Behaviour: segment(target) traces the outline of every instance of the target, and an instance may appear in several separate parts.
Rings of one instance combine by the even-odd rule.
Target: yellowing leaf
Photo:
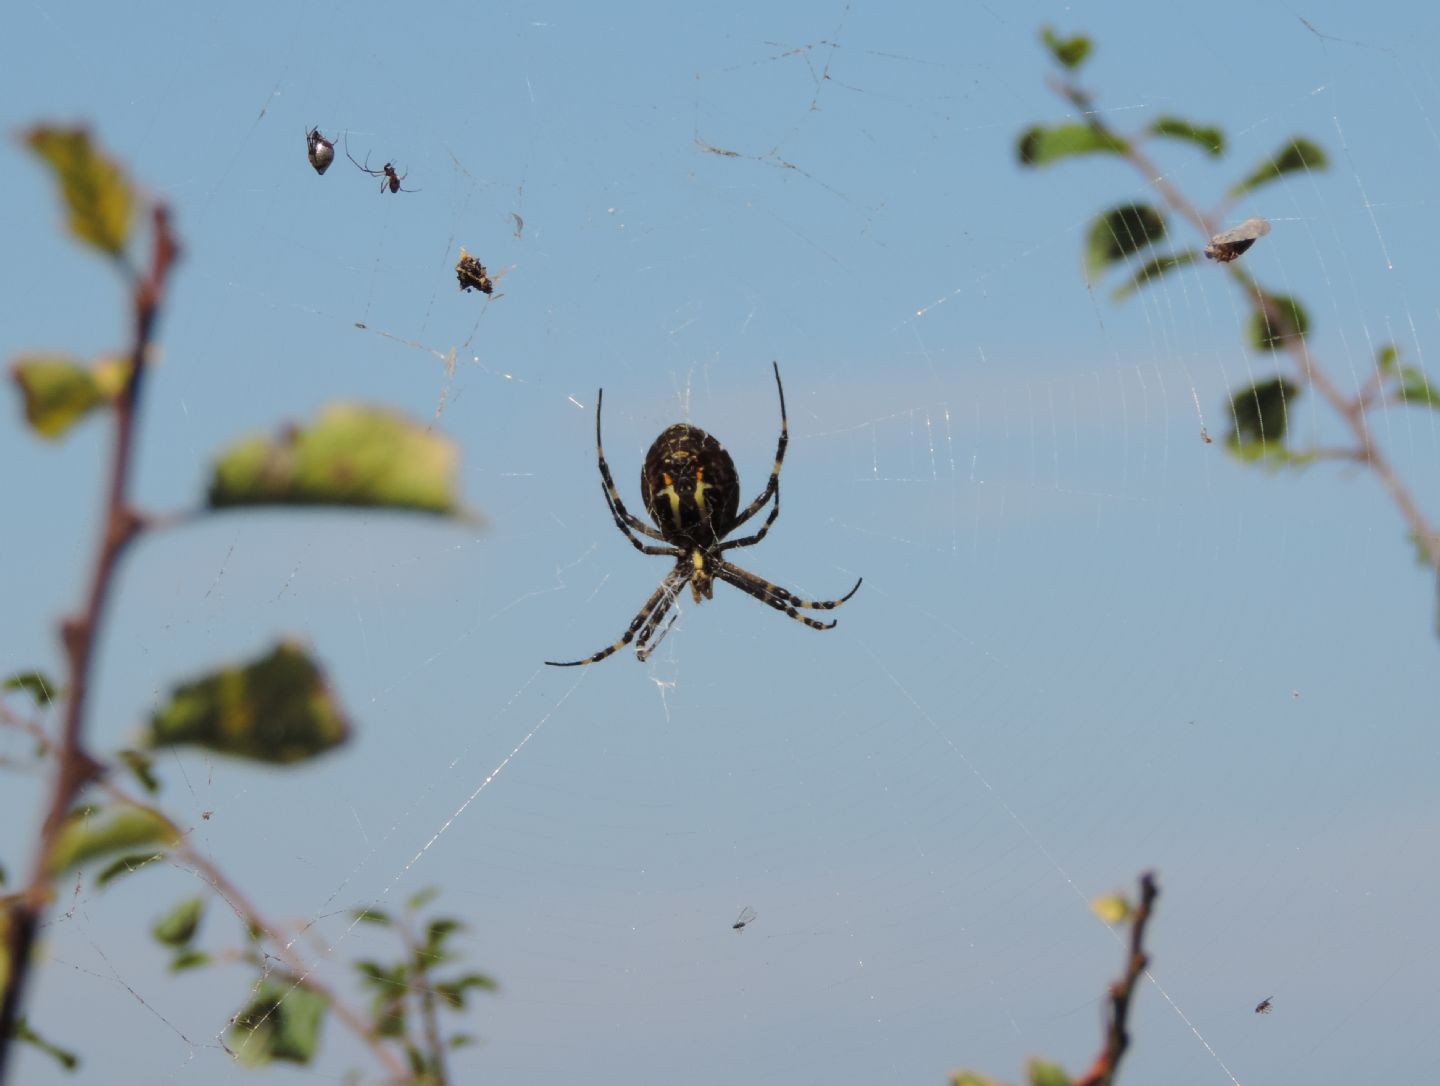
[[[176,830],[163,816],[145,809],[128,807],[113,809],[82,809],[71,813],[61,828],[50,861],[51,874],[57,876],[96,857],[119,851],[128,851],[149,845],[169,845],[179,837]]]
[[[1122,893],[1095,898],[1091,903],[1091,910],[1104,923],[1113,926],[1123,923],[1129,918],[1132,912],[1132,905]]]
[[[94,409],[107,403],[109,398],[92,371],[77,360],[68,357],[32,355],[22,357],[13,364],[11,374],[22,395],[27,420],[33,429],[43,437],[54,439],[60,436]]]
[[[273,504],[326,505],[397,508],[452,515],[460,513],[455,484],[459,452],[452,441],[392,412],[358,404],[339,404],[326,409],[310,428],[290,427],[274,438],[254,437],[241,440],[227,450],[216,463],[208,497],[211,508]]]
[[[68,215],[68,228],[76,238],[112,256],[121,255],[129,237],[134,203],[132,191],[120,167],[93,143],[86,129],[37,126],[24,135],[24,141],[50,168],[59,184]]]

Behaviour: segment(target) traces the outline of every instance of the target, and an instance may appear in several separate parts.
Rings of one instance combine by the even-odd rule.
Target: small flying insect
[[[1246,220],[1236,227],[1213,236],[1204,251],[1205,256],[1220,263],[1232,262],[1248,250],[1258,238],[1265,236],[1270,232],[1270,224],[1264,219],[1257,216]]]
[[[460,252],[460,258],[455,270],[462,291],[478,290],[484,294],[491,295],[494,289],[494,283],[489,277],[483,264],[462,246]]]
[[[306,135],[308,161],[319,175],[323,175],[329,168],[335,158],[334,142],[324,137],[315,126]]]
[[[1254,1009],[1254,1013],[1259,1014],[1269,1014],[1272,1010],[1272,1003],[1274,996],[1265,999],[1258,1003]]]
[[[348,138],[346,144],[346,155],[356,167],[372,176],[381,178],[380,194],[384,194],[387,187],[391,193],[406,192],[417,192],[421,190],[403,189],[401,183],[408,177],[408,173],[398,175],[392,163],[387,162],[378,170],[368,167],[368,152],[364,165],[355,160],[348,150]]]
[[[738,931],[742,931],[757,918],[757,913],[753,908],[746,906],[741,911],[735,922],[732,925],[732,930]]]

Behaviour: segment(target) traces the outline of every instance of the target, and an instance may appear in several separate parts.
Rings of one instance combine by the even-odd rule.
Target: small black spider
[[[408,173],[398,175],[392,163],[386,162],[381,169],[377,170],[368,167],[368,152],[363,165],[354,159],[348,149],[348,138],[346,144],[346,153],[351,162],[364,172],[374,177],[382,177],[380,191],[382,195],[388,187],[390,193],[407,192],[417,192],[421,190],[405,189],[401,187],[401,182],[408,177]]]
[[[835,622],[824,623],[800,614],[800,610],[832,610],[853,597],[863,578],[840,599],[817,601],[803,599],[725,560],[723,552],[760,543],[779,514],[779,475],[788,442],[788,425],[778,364],[773,364],[779,394],[782,425],[773,469],[765,490],[742,511],[738,511],[739,481],[732,457],[713,436],[685,422],[669,426],[650,446],[641,472],[641,493],[654,527],[626,511],[613,481],[601,443],[601,408],[603,389],[597,396],[596,434],[598,463],[606,500],[617,527],[641,553],[674,557],[675,565],[633,619],[621,639],[588,658],[567,662],[545,661],[552,666],[578,666],[599,662],[635,640],[637,658],[645,660],[670,628],[668,624],[653,644],[649,642],[687,582],[697,605],[713,595],[714,579],[722,580],[812,628],[822,630],[834,628]],[[736,540],[725,538],[756,515],[773,498],[775,502],[758,532]],[[644,544],[636,533],[669,545],[656,546]]]
[[[335,158],[334,142],[324,137],[315,126],[306,134],[307,146],[307,154],[310,165],[314,168],[318,175],[324,175]]]

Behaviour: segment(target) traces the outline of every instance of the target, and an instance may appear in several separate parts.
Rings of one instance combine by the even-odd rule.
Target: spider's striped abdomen
[[[718,543],[734,526],[738,514],[739,482],[732,458],[715,438],[698,428],[684,423],[670,426],[654,442],[646,455],[641,478],[642,496],[651,519],[666,541],[678,545],[705,549]]]

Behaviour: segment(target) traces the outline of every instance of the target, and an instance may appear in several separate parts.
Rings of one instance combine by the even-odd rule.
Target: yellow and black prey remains
[[[599,662],[634,641],[638,658],[644,661],[670,628],[659,629],[680,591],[689,583],[696,604],[713,597],[714,580],[724,581],[815,630],[835,627],[799,613],[803,610],[832,610],[850,599],[859,588],[862,578],[844,596],[833,600],[805,600],[725,560],[724,551],[760,543],[779,515],[779,476],[788,442],[788,424],[778,364],[773,365],[780,400],[781,428],[774,465],[766,488],[743,511],[739,510],[739,479],[732,459],[718,439],[685,422],[667,427],[649,448],[641,471],[641,491],[651,525],[627,511],[618,493],[604,455],[601,434],[602,391],[597,395],[596,438],[598,463],[607,504],[617,527],[641,553],[673,557],[676,564],[636,615],[620,639],[588,658],[566,662],[546,661],[553,666],[578,666]],[[758,532],[736,539],[726,538],[743,525],[774,500]],[[640,537],[656,540],[665,545],[646,544]]]

